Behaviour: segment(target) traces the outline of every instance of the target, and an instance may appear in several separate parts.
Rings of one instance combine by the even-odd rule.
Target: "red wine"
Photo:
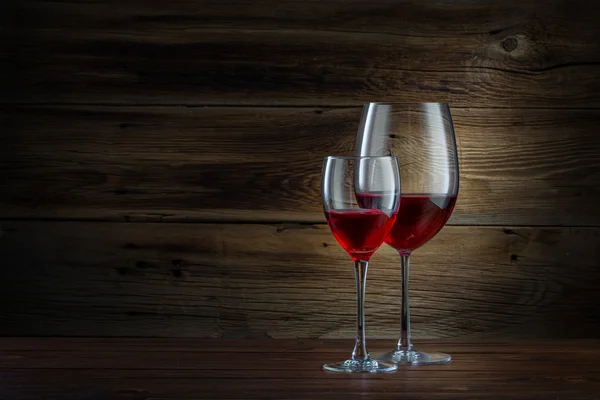
[[[378,209],[348,209],[346,210],[331,210],[326,213],[327,221],[334,236],[339,243],[348,253],[355,260],[363,260],[368,261],[372,255],[380,246],[389,232],[395,220],[395,214],[390,216]]]
[[[412,251],[420,247],[434,237],[443,227],[451,215],[456,202],[456,196],[410,194],[406,195],[402,195],[400,205],[395,224],[385,242],[401,253],[408,254]]]

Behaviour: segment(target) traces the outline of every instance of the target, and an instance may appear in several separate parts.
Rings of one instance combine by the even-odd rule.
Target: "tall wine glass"
[[[322,201],[327,222],[336,240],[351,257],[354,262],[356,282],[357,316],[357,329],[355,346],[350,358],[344,361],[323,366],[324,370],[334,372],[392,372],[398,368],[392,363],[380,362],[371,358],[367,349],[366,343],[364,309],[366,277],[369,259],[380,246],[389,233],[395,221],[400,201],[400,176],[396,157],[325,157],[322,173]]]
[[[402,281],[401,316],[401,335],[395,350],[389,353],[381,355],[381,359],[397,363],[426,364],[447,362],[451,359],[450,355],[442,353],[425,353],[414,350],[411,340],[409,295],[408,290],[410,257],[413,251],[424,245],[440,231],[450,217],[457,199],[459,184],[459,170],[455,135],[449,105],[441,103],[416,103],[412,104],[388,103],[367,103],[363,107],[357,139],[356,156],[371,156],[394,155],[398,157],[402,182],[402,200],[396,221],[386,242],[399,252]]]

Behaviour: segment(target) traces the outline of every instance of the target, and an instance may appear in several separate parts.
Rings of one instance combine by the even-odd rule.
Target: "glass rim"
[[[384,101],[385,102],[363,102],[363,106],[368,105],[412,105],[429,104],[433,105],[434,104],[440,105],[449,106],[449,103],[443,102],[430,102],[408,101],[404,102],[398,101],[392,101],[388,102]]]
[[[393,155],[389,155],[391,156],[325,156],[324,159],[327,160],[334,160],[338,159],[341,160],[362,159],[389,159],[387,158],[393,159],[397,159],[397,156]]]

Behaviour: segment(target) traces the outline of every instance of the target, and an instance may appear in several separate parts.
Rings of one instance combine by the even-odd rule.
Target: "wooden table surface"
[[[0,342],[0,399],[234,399],[319,399],[373,398],[393,399],[600,399],[600,340],[554,341],[477,342],[453,341],[419,343],[419,348],[443,350],[453,355],[451,364],[432,366],[402,366],[398,372],[390,374],[339,374],[322,372],[321,363],[344,359],[353,346],[351,340],[259,340],[72,338],[2,338]],[[387,349],[393,341],[370,340],[371,351]]]

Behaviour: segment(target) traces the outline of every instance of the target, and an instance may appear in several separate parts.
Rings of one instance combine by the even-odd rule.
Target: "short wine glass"
[[[415,351],[411,342],[410,309],[408,291],[410,257],[413,251],[422,246],[434,237],[443,227],[451,215],[457,199],[459,184],[459,173],[456,140],[449,105],[441,103],[416,103],[412,104],[388,103],[366,103],[363,108],[357,139],[356,156],[396,155],[399,161],[402,183],[402,200],[396,221],[385,242],[399,252],[402,280],[401,315],[401,335],[395,350],[390,353],[378,356],[382,359],[396,363],[426,364],[447,362],[451,359],[450,355],[438,352],[428,353]]]
[[[366,342],[364,307],[368,262],[372,255],[382,244],[393,226],[400,202],[400,176],[396,157],[326,157],[323,164],[322,179],[322,197],[324,210],[328,225],[337,241],[354,261],[356,284],[357,316],[357,329],[355,345],[351,357],[347,360],[322,366],[324,370],[332,372],[392,372],[398,368],[392,363],[385,363],[371,358],[367,349]]]

